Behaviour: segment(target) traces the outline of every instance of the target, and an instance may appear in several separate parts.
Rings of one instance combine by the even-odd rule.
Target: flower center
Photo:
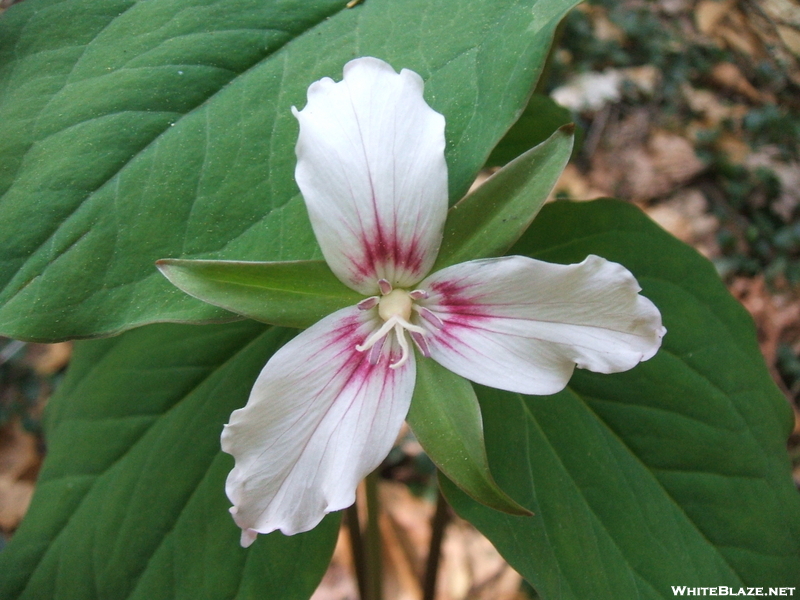
[[[390,368],[396,369],[403,365],[408,359],[410,351],[404,332],[408,331],[414,341],[425,356],[429,356],[428,348],[424,338],[426,332],[423,327],[409,323],[413,310],[421,310],[413,304],[415,300],[427,297],[425,291],[417,290],[411,292],[401,289],[393,289],[389,282],[383,279],[378,282],[382,297],[375,296],[368,298],[359,303],[358,307],[362,310],[368,310],[377,306],[379,315],[384,321],[383,325],[366,339],[363,344],[355,346],[359,352],[370,350],[368,359],[371,364],[376,364],[380,358],[385,341],[389,334],[393,331],[402,351],[400,359],[390,364]]]
[[[388,294],[380,298],[378,306],[378,310],[380,317],[385,321],[389,321],[393,316],[398,316],[407,321],[410,319],[412,310],[412,300],[407,291],[400,289],[394,289]]]

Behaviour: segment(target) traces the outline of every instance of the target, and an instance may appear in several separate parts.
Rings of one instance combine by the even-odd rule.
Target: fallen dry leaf
[[[694,3],[693,0],[659,0],[658,5],[665,14],[674,17],[687,13],[691,11]]]
[[[37,438],[32,434],[24,430],[17,419],[0,428],[0,529],[5,533],[11,533],[17,528],[29,505],[34,489],[34,484],[41,462]]]
[[[775,27],[781,39],[793,54],[800,56],[800,33],[796,28],[783,25],[779,25]]]
[[[663,228],[682,241],[694,246],[699,252],[708,258],[713,258],[720,254],[715,235],[719,227],[719,222],[717,218],[709,213],[708,203],[703,193],[695,188],[690,188],[680,191],[666,200],[657,204],[644,207],[645,213]]]
[[[604,7],[597,5],[587,5],[586,6],[590,15],[594,35],[598,40],[605,41],[614,41],[621,44],[625,42],[626,38],[625,32],[608,18],[607,13]]]
[[[683,98],[692,111],[699,114],[703,117],[702,127],[717,129],[724,121],[731,121],[737,127],[751,108],[746,105],[727,101],[722,99],[716,94],[708,90],[694,88],[686,82],[680,87]]]
[[[604,143],[593,158],[588,180],[593,187],[610,190],[614,195],[640,201],[666,196],[690,181],[705,169],[705,164],[696,156],[692,142],[677,134],[658,129],[650,129],[645,121],[644,131],[645,141],[632,143],[626,140],[634,138],[623,130],[630,125],[628,121],[639,119],[635,113],[619,124],[609,127],[604,138]]]
[[[713,67],[711,73],[711,78],[715,83],[724,88],[742,95],[746,97],[755,103],[775,102],[774,95],[767,92],[760,92],[752,85],[741,71],[735,64],[728,62],[720,62]]]
[[[774,147],[764,147],[747,156],[743,163],[749,168],[753,169],[761,167],[769,169],[778,179],[781,185],[781,190],[778,199],[771,204],[771,209],[788,223],[793,221],[800,205],[800,161],[787,161],[782,158],[780,150]]]
[[[697,28],[703,34],[709,36],[713,35],[717,27],[724,18],[734,4],[734,0],[719,1],[715,0],[703,0],[696,5],[694,15]]]
[[[757,2],[746,2],[741,5],[746,14],[749,27],[759,38],[777,67],[792,81],[800,86],[800,4],[797,0],[761,0]]]
[[[789,397],[789,394],[777,370],[777,354],[780,343],[786,339],[789,334],[796,339],[800,331],[800,300],[789,294],[773,293],[766,284],[763,275],[752,278],[740,277],[734,279],[729,286],[731,293],[739,300],[752,316],[756,324],[759,345],[773,378]]]
[[[606,105],[616,103],[622,99],[622,86],[624,78],[621,72],[615,69],[608,69],[602,72],[590,72],[578,74],[568,79],[566,83],[552,91],[550,95],[555,102],[564,107],[576,112],[598,111]]]
[[[11,533],[18,527],[30,504],[34,491],[35,485],[33,481],[17,480],[4,475],[0,477],[0,529],[5,533]]]
[[[71,357],[72,351],[72,342],[62,342],[50,344],[30,344],[27,359],[39,376],[46,376],[53,375],[67,366]]]
[[[27,477],[33,479],[41,461],[38,449],[38,439],[29,432],[25,431],[17,419],[0,428],[0,475],[16,479]]]
[[[558,180],[548,200],[552,201],[560,194],[566,195],[570,200],[590,200],[605,197],[611,195],[609,191],[593,187],[590,183],[587,177],[583,175],[575,164],[569,163],[564,170]]]
[[[652,65],[644,65],[636,67],[630,67],[622,69],[620,71],[624,79],[635,86],[637,90],[646,96],[652,96],[655,92],[661,80],[661,71],[656,67]]]
[[[728,15],[728,20],[731,24],[724,24],[720,26],[717,32],[718,37],[724,41],[726,46],[743,54],[752,59],[757,60],[764,58],[767,54],[766,50],[758,37],[748,26],[746,18],[740,11],[734,11]]]
[[[719,137],[715,143],[715,147],[726,155],[728,161],[734,164],[740,165],[745,163],[751,154],[752,150],[748,144],[739,136],[728,132],[723,132]]]
[[[354,575],[350,539],[346,527],[340,529],[335,549],[331,561],[323,578],[310,600],[358,600],[359,596],[357,583]]]
[[[780,38],[789,50],[796,56],[800,56],[800,3],[796,0],[764,0],[758,3],[759,8],[768,16],[774,26]]]
[[[458,519],[450,523],[447,529],[443,547],[442,571],[438,582],[437,591],[439,600],[512,600],[520,597],[521,576],[504,561],[490,542],[465,521]]]

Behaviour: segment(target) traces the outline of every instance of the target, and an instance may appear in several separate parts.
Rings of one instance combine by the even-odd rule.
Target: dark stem
[[[438,491],[436,510],[432,522],[432,530],[430,543],[423,586],[423,600],[434,600],[436,589],[436,584],[441,553],[441,546],[446,526],[449,521],[449,507],[440,490]]]
[[[379,525],[379,502],[377,484],[378,474],[374,472],[366,477],[366,492],[368,516],[366,535],[366,551],[365,555],[366,573],[366,590],[368,594],[364,600],[382,600],[382,546]]]
[[[367,600],[366,579],[366,570],[363,541],[361,531],[357,503],[355,503],[346,510],[346,522],[349,534],[354,567],[359,593],[359,597],[363,600]]]

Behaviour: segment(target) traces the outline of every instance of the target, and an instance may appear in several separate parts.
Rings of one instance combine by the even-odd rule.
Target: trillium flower
[[[564,389],[575,367],[602,373],[622,372],[655,355],[665,332],[658,309],[642,295],[634,276],[622,266],[592,255],[578,265],[556,265],[518,256],[469,261],[429,274],[439,251],[448,203],[447,166],[445,160],[445,119],[425,103],[421,76],[407,69],[397,74],[389,64],[374,58],[360,58],[347,63],[341,83],[325,78],[310,85],[305,109],[293,112],[299,122],[296,175],[315,234],[329,268],[345,284],[365,297],[355,306],[336,311],[303,332],[276,352],[260,373],[245,407],[234,412],[222,435],[222,449],[236,458],[226,486],[234,519],[243,532],[241,545],[248,546],[258,534],[278,529],[287,535],[310,530],[328,513],[352,505],[358,483],[386,458],[410,407],[418,360],[434,360],[453,372],[481,384],[523,394],[549,395]]]

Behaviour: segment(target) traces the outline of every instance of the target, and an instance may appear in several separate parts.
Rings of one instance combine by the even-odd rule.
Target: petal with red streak
[[[413,356],[402,368],[392,369],[388,365],[400,358],[400,350],[395,340],[388,341],[377,365],[370,365],[367,354],[354,349],[381,323],[376,311],[361,311],[353,307],[335,312],[300,334],[275,353],[259,375],[246,406],[234,412],[222,435],[222,449],[235,457],[235,466],[227,478],[226,493],[234,505],[231,510],[237,525],[243,529],[242,544],[249,545],[255,538],[255,533],[266,533],[278,529],[288,535],[313,529],[327,513],[346,508],[355,501],[355,490],[361,479],[377,467],[390,450],[409,408],[416,372]]]
[[[417,73],[404,69],[398,75],[389,64],[368,56],[345,64],[343,80],[337,83],[326,77],[309,86],[307,106],[301,111],[293,110],[301,126],[296,150],[298,160],[295,175],[308,209],[312,226],[327,263],[340,280],[357,291],[369,295],[378,293],[377,280],[386,278],[394,287],[411,287],[428,273],[438,253],[447,209],[447,168],[444,156],[444,117],[429,107],[423,97],[423,81]]]
[[[625,371],[656,354],[665,333],[659,311],[651,301],[639,294],[640,288],[634,276],[623,266],[592,255],[579,264],[558,265],[518,256],[473,261],[449,267],[429,277],[418,286],[427,290],[430,297],[418,303],[433,312],[444,323],[441,329],[425,324],[431,357],[450,370],[480,384],[521,393],[541,395],[556,393],[566,386],[575,366],[597,372],[610,373]]]

